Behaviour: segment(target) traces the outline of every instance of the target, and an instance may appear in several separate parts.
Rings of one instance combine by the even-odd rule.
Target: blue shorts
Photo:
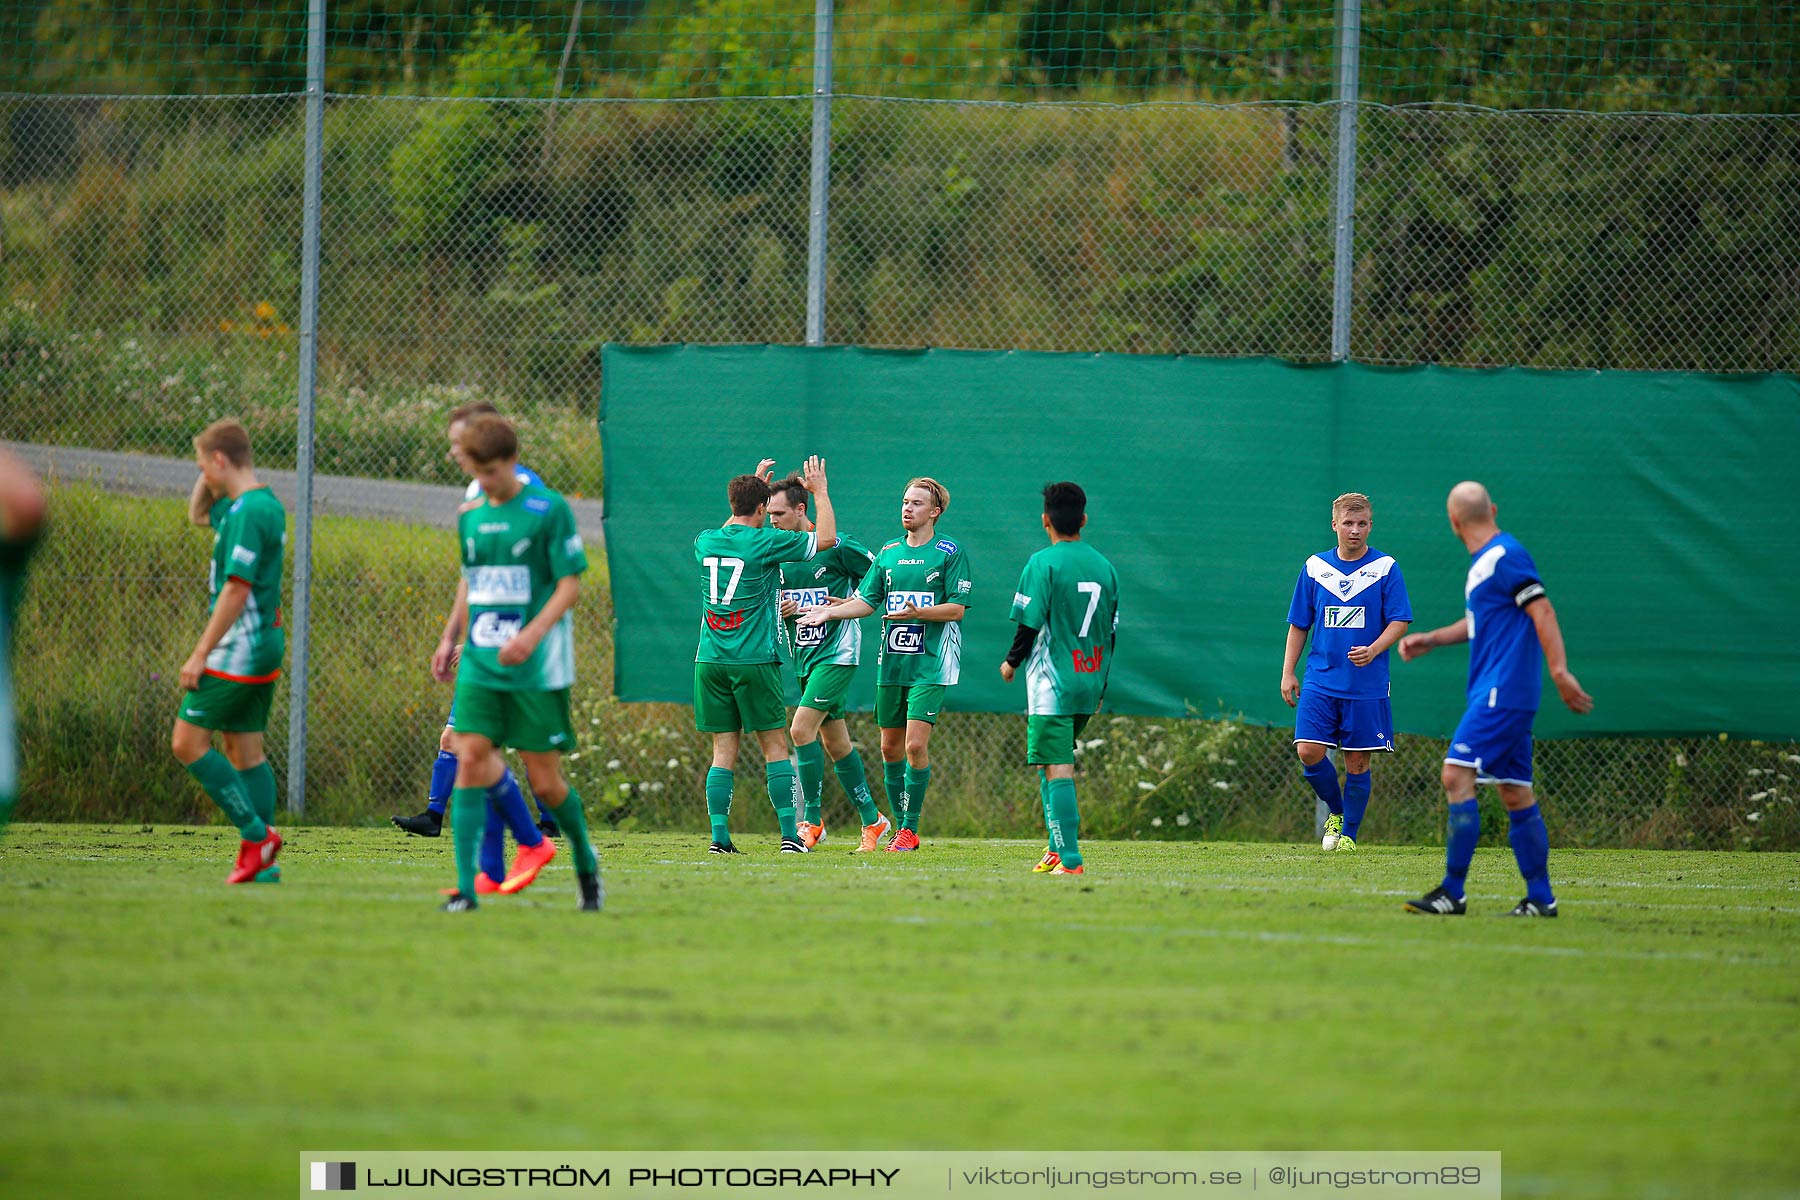
[[[1493,708],[1474,702],[1466,711],[1456,729],[1444,761],[1449,764],[1476,768],[1479,782],[1525,785],[1532,784],[1532,726],[1536,710]]]
[[[1347,751],[1393,751],[1391,705],[1387,697],[1354,699],[1331,696],[1315,688],[1303,688],[1299,699],[1294,741],[1321,744]]]

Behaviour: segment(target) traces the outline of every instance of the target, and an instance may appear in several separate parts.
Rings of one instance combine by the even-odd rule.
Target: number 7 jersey
[[[1039,631],[1026,664],[1027,714],[1035,716],[1066,716],[1091,714],[1098,710],[1109,677],[1117,624],[1119,591],[1116,571],[1105,557],[1081,540],[1054,543],[1032,555],[1023,570],[1010,615],[1016,623]]]

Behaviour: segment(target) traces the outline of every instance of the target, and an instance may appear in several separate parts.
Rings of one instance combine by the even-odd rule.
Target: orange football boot
[[[233,869],[226,879],[226,884],[240,884],[254,882],[258,874],[273,866],[283,844],[281,837],[273,827],[269,827],[264,839],[257,841],[243,840]]]
[[[914,851],[920,847],[920,840],[915,830],[901,829],[887,846],[886,851]]]
[[[509,895],[518,893],[534,882],[540,872],[556,855],[555,845],[546,837],[536,846],[520,848],[510,874],[498,886],[498,893]]]
[[[878,820],[861,828],[859,844],[853,852],[858,853],[869,852],[881,849],[880,842],[892,827],[890,819],[885,815],[878,815]]]

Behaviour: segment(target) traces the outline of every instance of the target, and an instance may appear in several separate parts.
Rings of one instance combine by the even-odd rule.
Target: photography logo
[[[311,1167],[311,1191],[344,1191],[356,1189],[356,1165],[351,1162],[312,1162]]]

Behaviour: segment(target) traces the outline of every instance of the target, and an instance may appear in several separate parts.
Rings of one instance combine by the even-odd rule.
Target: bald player
[[[1445,880],[1440,885],[1404,907],[1411,913],[1460,916],[1466,912],[1466,878],[1480,834],[1477,783],[1496,783],[1510,819],[1510,841],[1528,892],[1509,915],[1527,917],[1556,917],[1557,906],[1548,875],[1548,833],[1532,789],[1532,723],[1539,706],[1544,663],[1564,703],[1576,714],[1590,713],[1594,703],[1570,671],[1557,617],[1530,555],[1518,540],[1497,526],[1497,508],[1483,485],[1468,480],[1453,487],[1446,504],[1450,526],[1472,556],[1465,584],[1466,615],[1452,625],[1403,637],[1398,646],[1402,661],[1411,661],[1440,646],[1470,642],[1467,708],[1453,736],[1441,776],[1449,807]]]

